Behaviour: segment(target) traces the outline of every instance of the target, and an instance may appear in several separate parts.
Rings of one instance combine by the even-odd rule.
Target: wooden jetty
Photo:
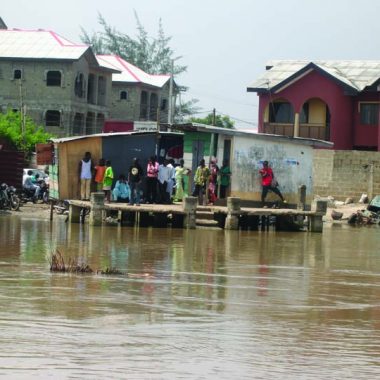
[[[138,225],[142,227],[152,226],[157,227],[166,227],[170,224],[173,228],[194,228],[200,224],[233,230],[241,229],[246,230],[267,230],[273,223],[278,230],[298,230],[305,225],[305,219],[308,230],[312,232],[322,232],[323,228],[322,218],[326,214],[327,202],[318,200],[311,211],[306,211],[302,208],[295,209],[259,208],[241,207],[241,202],[239,198],[231,197],[227,198],[227,207],[217,206],[198,206],[198,199],[194,197],[186,197],[181,204],[172,204],[168,205],[154,204],[129,205],[125,203],[104,203],[104,193],[91,193],[91,201],[69,200],[69,221],[74,224],[84,220],[84,215],[89,214],[89,225],[99,226],[105,223],[106,219],[111,215],[123,225]],[[199,223],[199,217],[207,215],[205,223]]]

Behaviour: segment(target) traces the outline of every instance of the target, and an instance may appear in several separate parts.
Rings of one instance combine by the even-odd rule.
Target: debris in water
[[[67,263],[68,264],[66,264],[62,255],[59,250],[56,250],[56,253],[53,254],[51,258],[50,267],[50,271],[55,272],[59,272],[82,273],[93,273],[93,271],[88,265],[80,264],[79,264],[71,258],[70,257]]]

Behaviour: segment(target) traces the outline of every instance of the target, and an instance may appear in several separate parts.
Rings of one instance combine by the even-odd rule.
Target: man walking
[[[278,184],[274,177],[273,171],[270,167],[268,161],[264,161],[263,164],[263,168],[259,170],[260,176],[261,174],[262,191],[261,200],[263,205],[264,205],[266,196],[267,196],[268,191],[271,191],[279,196],[282,201],[282,202],[286,202],[283,196],[278,188]]]

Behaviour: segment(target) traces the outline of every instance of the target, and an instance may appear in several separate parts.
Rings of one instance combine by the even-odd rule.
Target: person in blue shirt
[[[118,179],[112,192],[112,197],[114,201],[121,202],[129,202],[130,198],[130,188],[129,186],[125,175],[121,174]]]

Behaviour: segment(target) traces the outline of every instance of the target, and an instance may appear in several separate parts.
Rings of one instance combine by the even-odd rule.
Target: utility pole
[[[21,133],[23,144],[25,144],[25,121],[26,107],[23,103],[22,84],[22,78],[20,78],[19,81],[19,86],[20,104],[20,111]]]
[[[216,126],[216,110],[217,109],[213,108],[212,119],[212,125],[215,126]]]
[[[171,72],[170,77],[169,92],[169,96],[168,115],[168,124],[172,124],[173,108],[173,104],[172,100],[173,96],[173,78],[174,64],[174,60],[171,60]]]

